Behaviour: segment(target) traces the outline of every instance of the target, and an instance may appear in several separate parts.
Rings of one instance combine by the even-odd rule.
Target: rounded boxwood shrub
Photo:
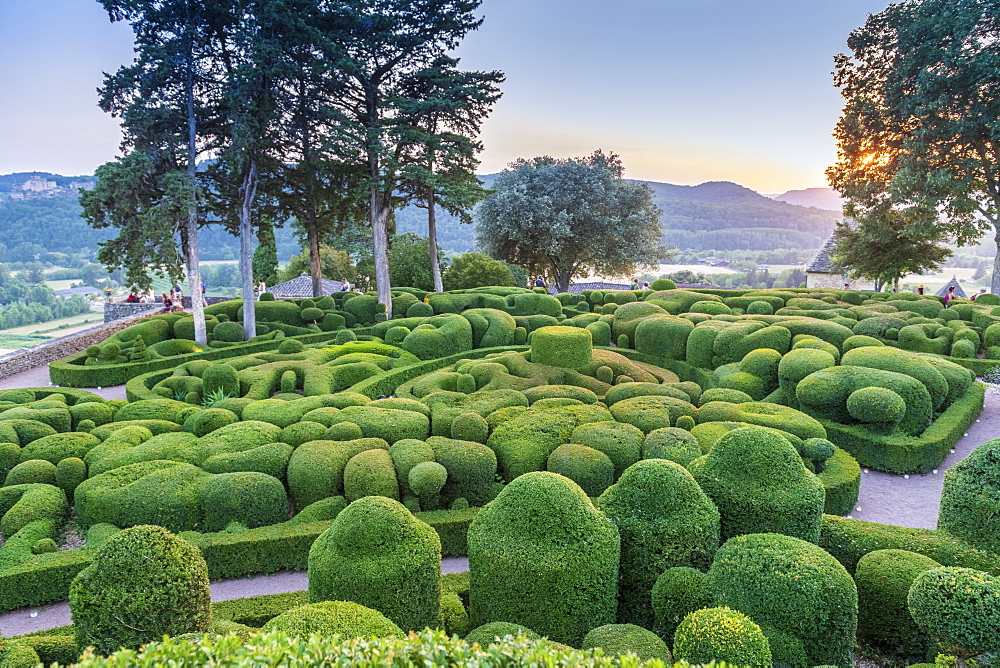
[[[659,575],[669,568],[680,566],[707,568],[719,543],[719,512],[688,472],[677,463],[660,459],[640,461],[625,471],[618,481],[597,499],[596,506],[617,524],[621,539],[618,620],[649,628],[653,626],[655,618],[651,603],[651,593]]]
[[[717,440],[701,465],[694,470],[694,477],[718,508],[721,515],[721,531],[723,539],[742,534],[772,532],[785,534],[813,542],[819,541],[825,495],[822,484],[804,465],[800,455],[787,439],[771,431],[755,427],[746,427],[730,431]]]
[[[620,550],[618,530],[593,505],[577,484],[562,476],[547,472],[533,472],[517,477],[475,517],[468,530],[468,549],[471,587],[470,596],[471,623],[477,626],[492,621],[507,621],[524,625],[557,642],[578,646],[589,629],[615,621]]]
[[[732,403],[745,403],[754,401],[753,397],[745,392],[732,388],[724,387],[716,387],[705,390],[701,395],[700,402],[703,405],[712,401],[722,401]]]
[[[908,593],[908,609],[917,625],[946,648],[949,654],[966,658],[985,652],[1000,649],[1000,580],[987,573],[965,568],[938,567],[917,575]]]
[[[855,576],[858,592],[859,617],[858,622],[858,639],[889,655],[920,658],[926,654],[931,640],[914,621],[909,612],[907,599],[911,585],[919,574],[941,566],[937,562],[926,556],[900,549],[874,550],[863,555],[857,564]]]
[[[344,639],[361,638],[378,638],[401,637],[405,635],[400,628],[379,611],[348,601],[326,601],[292,608],[274,617],[263,625],[262,632],[280,631],[294,638],[304,638],[314,635],[326,637],[339,636]]]
[[[590,331],[582,328],[563,326],[550,326],[540,328],[531,333],[531,359],[533,363],[572,369],[576,369],[591,364],[593,343]]]
[[[211,473],[258,472],[285,481],[287,465],[294,449],[291,445],[283,443],[270,443],[239,452],[226,452],[217,454],[207,458],[200,464],[201,468]]]
[[[36,459],[22,462],[13,467],[8,473],[4,482],[4,487],[22,484],[40,483],[54,485],[56,484],[57,466],[46,460]]]
[[[773,664],[768,640],[758,625],[746,615],[726,607],[700,609],[687,615],[677,628],[673,647],[675,660],[687,662],[694,665],[721,662],[736,666],[768,668]]]
[[[367,496],[381,496],[399,500],[399,491],[397,478],[391,455],[388,451],[380,449],[371,449],[354,455],[346,464],[344,470],[344,491],[346,499],[351,502]]]
[[[87,468],[85,462],[79,458],[72,457],[61,460],[56,467],[55,484],[66,492],[68,498],[72,499],[73,494],[77,486],[87,478]]]
[[[854,391],[847,398],[846,407],[851,416],[857,420],[866,423],[885,424],[890,425],[898,423],[906,412],[906,405],[902,397],[888,388],[876,387],[866,387]]]
[[[770,639],[774,663],[799,664],[798,652],[804,652],[808,665],[851,666],[857,621],[857,593],[854,581],[841,564],[822,548],[797,538],[776,534],[749,534],[729,539],[719,550],[708,573],[708,586],[714,593],[714,604],[739,610],[757,623]],[[775,643],[775,638],[786,638],[783,643]]]
[[[432,461],[426,461],[417,464],[408,472],[407,480],[410,488],[420,499],[429,499],[438,495],[447,481],[447,469],[439,463]]]
[[[287,519],[287,496],[281,481],[265,473],[253,472],[235,472],[217,474],[208,479],[201,490],[201,500],[205,516],[204,529],[208,531],[218,531],[234,520],[249,529],[279,523]]]
[[[459,440],[470,441],[481,443],[485,443],[488,437],[489,433],[488,425],[484,417],[472,411],[458,415],[452,422],[450,431],[452,437]]]
[[[696,416],[698,411],[690,402],[670,396],[641,396],[617,402],[609,409],[616,420],[633,425],[647,434],[653,430],[665,427],[675,426],[677,419],[682,416]]]
[[[238,322],[221,322],[213,329],[212,334],[213,340],[227,342],[242,342],[244,339],[244,329],[242,323]]]
[[[126,529],[110,537],[98,551],[93,562],[77,575],[70,586],[69,601],[75,637],[79,647],[93,646],[98,654],[109,654],[121,647],[134,648],[160,639],[164,636],[208,631],[211,623],[211,603],[207,566],[198,549],[161,527],[143,525]]]
[[[638,428],[629,424],[606,420],[598,422],[590,422],[574,427],[570,437],[570,442],[580,444],[600,451],[608,456],[615,468],[615,478],[621,475],[627,468],[640,460],[642,456],[643,432]]]
[[[204,397],[215,396],[236,397],[241,396],[239,379],[235,368],[225,363],[217,363],[205,369],[202,375]],[[223,325],[234,325],[242,330],[241,326],[237,323],[223,323]]]
[[[677,287],[675,282],[669,279],[661,278],[653,281],[651,285],[651,289],[655,291],[668,290],[673,290]]]
[[[637,655],[640,661],[659,660],[667,664],[671,663],[670,653],[664,641],[654,633],[634,624],[609,624],[590,630],[584,638],[581,648],[585,650],[598,648],[602,649],[605,655],[613,658],[623,656],[630,653]]]
[[[657,578],[651,593],[652,607],[654,615],[654,629],[665,641],[672,642],[676,628],[686,616],[692,612],[712,606],[712,593],[707,587],[706,577],[704,573],[692,567],[673,567],[667,569]]]
[[[469,617],[461,598],[457,593],[450,591],[442,591],[439,608],[439,627],[450,636],[464,637],[469,631]]]
[[[183,426],[184,430],[194,434],[199,437],[204,436],[224,426],[237,422],[239,418],[233,411],[221,408],[209,408],[194,412],[185,419]]]
[[[546,467],[548,471],[562,475],[576,482],[588,496],[593,497],[599,496],[603,492],[614,482],[614,465],[606,454],[600,451],[586,446],[575,444],[565,444],[558,447],[549,455]]]
[[[642,459],[666,459],[685,466],[696,458],[701,456],[702,452],[697,438],[685,429],[676,427],[665,427],[651,432],[646,436],[642,446]]]
[[[748,304],[746,308],[746,313],[749,315],[772,315],[774,312],[774,307],[769,302],[757,300],[759,301],[753,301]]]
[[[945,472],[944,487],[942,493],[938,526],[943,529],[977,547],[993,552],[1000,552],[1000,534],[997,530],[997,518],[1000,514],[1000,439],[993,439],[979,446],[965,459]]]
[[[465,640],[469,645],[476,644],[485,647],[509,636],[515,638],[523,636],[530,640],[541,639],[538,634],[523,626],[508,622],[489,622],[474,629],[466,635]]]
[[[329,600],[354,602],[378,610],[405,630],[417,630],[436,626],[439,611],[441,546],[437,533],[427,524],[415,518],[402,504],[384,497],[367,497],[352,503],[338,514],[332,525],[317,538],[310,549],[308,561],[309,601],[316,602]]]

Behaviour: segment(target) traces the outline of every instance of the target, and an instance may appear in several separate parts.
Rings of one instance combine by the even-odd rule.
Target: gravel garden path
[[[987,391],[984,411],[935,473],[904,476],[863,469],[859,502],[851,517],[868,521],[914,528],[936,528],[944,471],[966,457],[983,442],[1000,437],[1000,391],[991,388]],[[307,586],[306,572],[282,572],[277,574],[213,582],[211,586],[212,601],[222,601],[258,595],[306,590]],[[66,601],[48,606],[21,609],[0,615],[0,635],[7,637],[60,626],[71,623],[70,612]],[[48,367],[42,366],[0,380],[0,389],[49,386]],[[442,573],[462,572],[468,570],[468,560],[464,558],[447,558],[442,561]],[[124,386],[101,388],[86,388],[106,398],[125,398]]]

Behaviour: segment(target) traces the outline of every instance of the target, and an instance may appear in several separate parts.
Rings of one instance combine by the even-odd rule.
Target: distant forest
[[[838,217],[834,212],[775,201],[734,183],[714,182],[693,186],[680,186],[655,182],[646,182],[653,191],[655,200],[662,211],[663,240],[685,251],[768,251],[778,249],[817,250],[829,235]],[[0,202],[0,261],[16,267],[20,263],[39,261],[48,266],[56,265],[77,267],[96,258],[97,244],[114,236],[113,229],[94,230],[80,216],[80,206],[71,198],[41,198],[29,200]],[[437,214],[439,245],[450,257],[475,249],[475,228],[440,210]],[[238,259],[239,240],[217,225],[206,225],[200,232],[201,258],[206,261]],[[427,209],[411,205],[395,211],[396,230],[401,233],[411,232],[424,237],[427,233]],[[279,261],[284,262],[301,249],[292,224],[276,228]],[[23,181],[28,174],[0,175],[0,190]],[[60,183],[84,177],[45,176]],[[497,175],[484,175],[482,179],[488,187]]]

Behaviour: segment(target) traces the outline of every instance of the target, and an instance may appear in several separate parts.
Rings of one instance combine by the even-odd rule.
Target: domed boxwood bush
[[[558,447],[549,455],[546,467],[548,471],[562,475],[576,482],[589,497],[596,497],[606,490],[614,481],[614,466],[610,459],[605,453],[586,446],[574,444],[565,444]]]
[[[523,636],[529,640],[540,639],[540,635],[525,627],[517,624],[506,622],[490,622],[475,628],[466,635],[465,641],[471,645],[478,644],[484,648],[509,636],[513,638]]]
[[[635,346],[636,350],[648,355],[683,361],[685,357],[687,339],[694,327],[693,323],[688,319],[665,314],[659,314],[642,319],[635,328],[634,332]]]
[[[213,340],[227,342],[242,342],[244,339],[244,331],[242,323],[238,322],[222,322],[213,329],[212,336]]]
[[[701,465],[694,471],[694,478],[717,507],[721,516],[721,532],[723,539],[742,534],[768,532],[782,533],[818,543],[824,505],[824,490],[818,479],[806,469],[798,453],[789,441],[775,433],[759,428],[747,427],[730,431],[717,440]]]
[[[317,538],[310,549],[308,563],[310,602],[330,600],[355,602],[378,610],[405,630],[418,630],[436,625],[439,613],[441,545],[438,535],[429,525],[415,518],[402,504],[384,497],[367,497],[352,503],[338,514],[332,525]]]
[[[203,520],[200,495],[201,486],[212,475],[193,465],[170,461],[157,460],[140,462],[118,467],[90,478],[79,485],[74,494],[76,511],[81,522],[88,526],[100,523],[107,523],[122,527],[155,523],[175,531],[195,529]]]
[[[977,547],[993,552],[1000,552],[1000,533],[997,529],[997,519],[1000,514],[1000,439],[993,439],[979,446],[965,459],[945,472],[944,487],[942,493],[938,526]]]
[[[588,365],[592,359],[592,337],[589,331],[581,328],[562,326],[552,326],[536,329],[531,336],[531,359],[533,363],[566,368],[575,369]]]
[[[471,582],[470,603],[471,624],[478,625],[493,621],[506,621],[524,625],[557,642],[578,646],[589,629],[615,622],[620,551],[618,530],[590,501],[579,487],[567,478],[548,472],[531,472],[516,478],[475,517],[468,530],[468,550]]]
[[[948,653],[965,659],[987,651],[1000,651],[1000,580],[990,574],[965,568],[939,567],[917,574],[908,594],[908,608],[916,624],[945,648]]]
[[[229,410],[221,408],[210,408],[202,410],[196,411],[186,418],[183,425],[184,430],[194,434],[199,437],[204,436],[220,428],[238,421],[238,416],[233,412]]]
[[[607,420],[596,422],[588,422],[574,428],[570,436],[570,442],[583,445],[604,453],[608,456],[615,468],[614,474],[616,479],[629,467],[641,459],[642,455],[643,432],[638,428],[629,424]]]
[[[381,496],[395,499],[399,499],[399,490],[395,470],[391,456],[388,451],[380,449],[370,449],[353,456],[346,464],[344,468],[344,492],[348,501],[354,501],[366,496]]]
[[[205,369],[202,375],[203,387],[203,393],[205,397],[216,395],[217,396],[236,397],[241,396],[239,379],[235,368],[225,363],[217,363]],[[242,333],[242,327],[237,323],[230,323],[239,327]]]
[[[865,346],[845,352],[841,360],[842,365],[870,368],[899,373],[915,378],[924,385],[930,395],[933,407],[937,410],[945,408],[945,401],[948,396],[948,383],[944,376],[927,360],[914,353],[887,346],[877,347]]]
[[[597,499],[596,506],[616,523],[621,537],[621,556],[619,574],[619,600],[617,620],[649,628],[653,626],[655,618],[651,603],[651,593],[659,575],[669,568],[679,566],[707,568],[719,543],[719,512],[688,472],[678,464],[665,460],[644,460],[628,468],[616,483]]]
[[[668,396],[641,396],[617,402],[609,409],[616,420],[633,425],[647,434],[652,431],[660,428],[674,426],[678,418],[682,416],[696,416],[698,411],[690,402]]]
[[[866,387],[854,391],[847,398],[846,407],[851,416],[860,422],[891,426],[897,424],[905,414],[906,405],[902,397],[889,389],[878,387]]]
[[[718,387],[705,390],[700,397],[701,406],[714,401],[722,401],[732,403],[745,403],[754,401],[753,397],[745,392],[736,389],[725,387]]]
[[[941,566],[937,562],[927,556],[899,549],[869,551],[858,561],[855,574],[858,592],[859,617],[858,622],[858,639],[891,656],[922,658],[928,652],[930,639],[913,620],[909,612],[907,600],[911,585],[919,574]]]
[[[254,528],[279,523],[287,519],[287,498],[285,489],[280,480],[264,473],[254,472],[234,472],[214,475],[205,482],[200,492],[202,506],[205,514],[204,529],[208,531],[220,531],[231,522],[235,521],[248,528]]]
[[[676,630],[673,647],[675,660],[687,662],[694,665],[721,662],[734,666],[768,668],[773,664],[768,640],[758,625],[746,615],[726,607],[700,609],[686,616]]]
[[[114,535],[99,549],[93,562],[74,578],[69,591],[69,603],[77,645],[81,647],[93,646],[99,654],[109,654],[120,647],[135,648],[169,635],[208,631],[211,621],[211,604],[207,566],[198,549],[161,527],[143,525],[126,529]]]
[[[293,638],[300,639],[315,635],[326,637],[339,636],[344,639],[359,638],[378,638],[401,637],[405,635],[399,627],[379,611],[348,601],[326,601],[292,608],[278,615],[265,623],[261,630],[263,633],[278,631],[286,633]]]
[[[707,588],[706,577],[704,573],[692,567],[675,567],[666,569],[657,579],[650,594],[654,616],[654,629],[665,641],[672,642],[676,628],[686,616],[692,612],[712,606],[712,592]]]
[[[8,473],[4,482],[4,486],[10,486],[24,484],[40,483],[52,485],[56,485],[57,466],[47,460],[35,459],[22,462],[14,466]]]
[[[664,459],[673,461],[684,466],[702,455],[701,449],[697,438],[688,431],[677,427],[667,427],[652,431],[645,438],[642,448],[642,459]]]
[[[799,663],[803,652],[809,665],[827,665],[848,668],[853,665],[852,653],[857,621],[857,593],[854,581],[841,564],[822,548],[802,540],[778,534],[749,534],[729,539],[717,552],[708,576],[708,586],[714,593],[715,605],[730,607],[749,616],[770,639],[774,663]]]
[[[609,624],[590,630],[584,638],[581,648],[585,650],[598,648],[602,649],[605,655],[611,657],[619,657],[634,653],[640,661],[659,660],[669,664],[671,660],[670,653],[664,641],[654,633],[634,624]]]
[[[416,464],[408,473],[407,480],[410,488],[422,501],[430,502],[437,497],[447,481],[448,473],[445,467],[435,461],[426,461]]]

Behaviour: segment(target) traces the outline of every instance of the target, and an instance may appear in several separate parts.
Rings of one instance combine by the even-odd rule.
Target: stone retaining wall
[[[105,323],[112,322],[125,317],[130,317],[134,315],[148,312],[153,313],[162,312],[162,303],[113,302],[104,304],[104,319]],[[206,298],[206,302],[210,305],[230,300],[230,297],[210,296]],[[191,309],[191,298],[185,295],[182,299],[182,304],[185,309]]]
[[[158,311],[159,309],[145,313],[141,313],[109,323],[102,324],[83,331],[0,356],[0,378],[5,378],[85,350],[88,346],[98,344],[108,337]],[[128,306],[140,306],[149,307],[149,304],[128,304]],[[117,304],[109,304],[108,306],[117,306]]]

